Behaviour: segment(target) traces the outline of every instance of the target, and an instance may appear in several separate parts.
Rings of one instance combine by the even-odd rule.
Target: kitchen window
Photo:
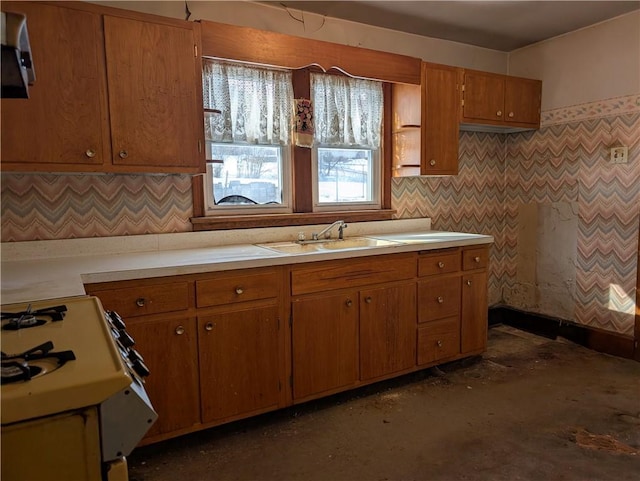
[[[313,100],[315,125],[314,145],[312,158],[313,172],[314,211],[348,210],[355,209],[380,209],[381,173],[381,139],[384,96],[381,82],[352,78],[344,76],[321,74],[311,74],[311,91]]]
[[[207,171],[204,184],[206,209],[208,214],[291,213],[290,168],[292,107],[293,91],[291,73],[285,70],[271,69],[213,60],[205,60],[203,67],[203,96],[205,112],[205,129],[207,164]]]

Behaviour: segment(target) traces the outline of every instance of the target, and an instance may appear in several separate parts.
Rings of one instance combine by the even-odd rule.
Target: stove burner
[[[53,322],[60,321],[64,319],[67,309],[65,305],[56,306],[44,308],[33,311],[30,304],[26,311],[12,313],[6,312],[0,313],[0,319],[6,321],[1,328],[4,330],[16,330],[35,327],[42,325],[50,321]]]
[[[58,352],[53,352],[53,342],[49,341],[20,354],[8,355],[3,352],[1,354],[1,384],[7,384],[20,381],[27,381],[37,376],[46,374],[61,367],[68,361],[76,359],[74,353],[70,350]]]

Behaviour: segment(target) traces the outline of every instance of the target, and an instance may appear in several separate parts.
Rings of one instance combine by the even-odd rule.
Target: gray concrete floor
[[[640,363],[601,354],[561,339],[551,340],[504,326],[490,328],[488,351],[480,358],[461,361],[361,389],[135,450],[129,458],[130,481],[269,480],[574,480],[640,480]]]

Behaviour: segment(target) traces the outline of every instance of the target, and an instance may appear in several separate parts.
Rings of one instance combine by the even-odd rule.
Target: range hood
[[[6,12],[1,12],[1,22],[0,26],[1,38],[1,98],[28,98],[28,85],[32,85],[35,79],[35,74],[32,62],[27,27],[26,16],[20,13]]]

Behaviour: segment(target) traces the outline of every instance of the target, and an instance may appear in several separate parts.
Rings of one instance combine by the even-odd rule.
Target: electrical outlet
[[[610,158],[612,163],[621,164],[626,164],[628,161],[628,147],[623,146],[621,147],[611,147],[610,152]]]

